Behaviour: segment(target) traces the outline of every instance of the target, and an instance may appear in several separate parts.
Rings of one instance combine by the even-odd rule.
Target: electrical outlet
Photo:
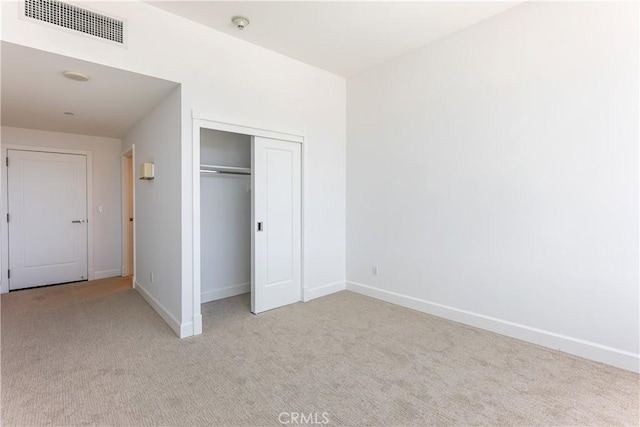
[[[375,276],[378,276],[379,274],[379,269],[377,265],[372,265],[371,270],[371,274]]]
[[[150,272],[150,282],[153,283],[154,281],[154,276],[153,272]]]

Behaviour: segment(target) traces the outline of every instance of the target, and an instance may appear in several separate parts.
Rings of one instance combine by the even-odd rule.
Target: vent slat
[[[123,21],[56,0],[25,0],[25,16],[33,19],[91,35],[97,37],[114,42],[124,44],[124,25]]]

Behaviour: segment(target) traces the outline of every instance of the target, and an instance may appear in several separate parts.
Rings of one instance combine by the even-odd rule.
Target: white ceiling
[[[345,77],[353,76],[375,66],[488,18],[522,2],[512,1],[354,1],[147,1],[152,5],[236,37]],[[237,30],[231,22],[232,15],[243,15],[250,19],[250,25],[243,31]]]
[[[1,46],[1,125],[69,133],[120,138],[176,87],[176,83],[58,55],[5,42]],[[62,72],[68,70],[79,71],[92,77],[86,82],[71,81],[63,76]],[[72,117],[63,112],[74,112]]]
[[[258,1],[150,1],[153,5],[239,38],[342,76],[352,76],[517,5],[522,1],[495,2],[475,1],[466,2],[422,1],[405,2],[383,1],[363,2],[341,1],[336,2]],[[121,137],[176,87],[176,83],[8,43],[1,42],[1,125],[98,136]],[[91,76],[89,82],[76,82],[62,77],[64,70],[80,71]],[[252,22],[244,31],[237,30],[231,22],[231,17],[238,14],[247,16]],[[74,112],[73,116],[63,115],[67,111]]]

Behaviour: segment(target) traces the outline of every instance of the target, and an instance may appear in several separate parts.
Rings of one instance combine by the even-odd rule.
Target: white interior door
[[[252,147],[252,221],[253,225],[252,240],[252,313],[257,313],[301,301],[301,167],[300,144],[296,143],[254,136]]]
[[[87,280],[88,276],[87,219],[87,160],[85,155],[81,155],[15,150],[8,150],[9,161],[7,170],[8,206],[9,219],[8,228],[9,248],[10,290],[53,284]]]

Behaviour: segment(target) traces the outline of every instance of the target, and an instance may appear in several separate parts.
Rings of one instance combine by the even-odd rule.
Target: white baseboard
[[[196,335],[194,332],[194,326],[192,322],[189,322],[185,323],[180,326],[180,330],[178,334],[179,338],[183,338],[190,337]]]
[[[146,301],[162,318],[176,334],[181,338],[193,335],[193,324],[189,323],[182,326],[180,322],[160,303],[142,286],[136,282],[135,285],[135,289]]]
[[[246,283],[213,290],[201,292],[201,302],[204,303],[243,294],[251,292],[251,287],[250,283]],[[307,288],[303,289],[303,301],[305,302],[340,291],[345,290],[345,283],[341,281],[320,286],[313,288]]]
[[[331,283],[324,285],[312,288],[303,288],[303,301],[306,302],[310,301],[316,298],[322,297],[340,291],[345,290],[345,282],[341,281],[339,282]]]
[[[346,282],[346,289],[361,294],[412,309],[500,334],[592,360],[635,372],[640,372],[640,355],[588,341],[551,332],[456,308],[400,294],[354,282]]]
[[[194,316],[193,323],[192,334],[190,335],[198,335],[202,334],[202,316],[203,315],[199,314]],[[181,337],[185,337],[188,335],[185,335]]]
[[[251,291],[251,283],[243,283],[223,288],[206,291],[201,292],[201,303],[205,303],[217,300],[234,296],[247,293]]]
[[[114,269],[98,271],[94,271],[93,274],[93,280],[97,280],[106,278],[115,277],[121,277],[122,273],[121,274],[121,269],[117,268],[119,269]]]

